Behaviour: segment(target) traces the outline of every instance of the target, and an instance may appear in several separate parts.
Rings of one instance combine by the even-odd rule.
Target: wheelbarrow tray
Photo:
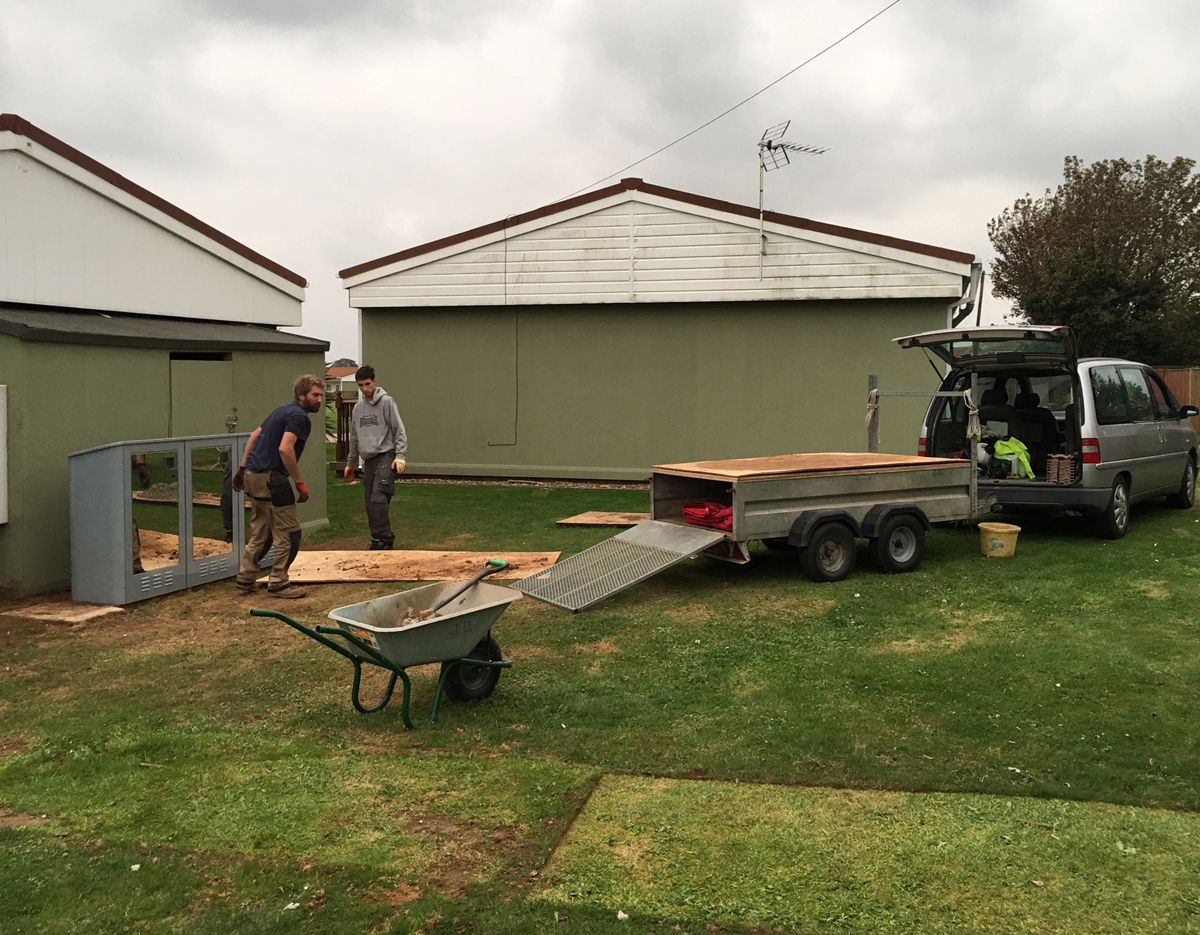
[[[521,593],[506,587],[479,582],[427,619],[399,625],[403,617],[429,610],[462,583],[452,581],[433,584],[334,609],[327,615],[359,639],[376,650],[395,666],[404,667],[464,658],[482,640],[509,604],[522,597]],[[347,648],[365,660],[366,654],[350,643]]]

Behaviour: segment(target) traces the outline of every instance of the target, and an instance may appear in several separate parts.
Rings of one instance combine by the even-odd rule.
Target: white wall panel
[[[525,223],[521,228],[487,235],[485,243],[466,243],[402,262],[349,280],[350,304],[357,307],[605,302],[730,301],[764,299],[958,297],[969,265],[869,243],[767,223],[767,251],[760,264],[758,225],[748,219],[673,202],[637,191],[627,191],[614,203],[601,203],[591,211]]]
[[[251,274],[230,259],[204,249],[184,237],[17,150],[0,150],[0,301],[224,321],[293,326],[301,324],[301,289],[288,283],[286,288]]]

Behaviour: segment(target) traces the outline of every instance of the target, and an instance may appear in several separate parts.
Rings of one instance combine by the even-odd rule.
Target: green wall
[[[70,586],[68,455],[72,452],[118,441],[164,437],[171,431],[170,354],[167,350],[26,342],[0,334],[0,383],[8,386],[9,523],[0,525],[0,590],[21,595],[66,589]],[[241,418],[237,432],[249,432],[270,409],[290,399],[293,379],[303,372],[322,373],[324,363],[316,353],[232,353],[234,396]],[[313,498],[300,511],[307,526],[326,522],[323,428],[319,414],[303,465]],[[213,433],[224,433],[224,413],[217,413]]]
[[[437,473],[598,478],[643,478],[654,463],[812,451],[860,451],[866,448],[864,421],[868,373],[878,374],[883,389],[919,391],[936,389],[936,374],[919,352],[898,350],[891,338],[945,326],[946,300],[893,301],[664,304],[362,310],[364,361],[375,366],[381,383],[396,399],[409,434],[413,469]],[[924,400],[885,400],[881,415],[881,450],[914,454]]]

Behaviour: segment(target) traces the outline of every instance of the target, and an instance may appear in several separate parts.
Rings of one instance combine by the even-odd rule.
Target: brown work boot
[[[256,589],[254,582],[249,582],[235,581],[236,588],[240,593],[249,595],[254,593]]]
[[[306,596],[306,591],[302,588],[297,587],[289,584],[276,588],[268,587],[267,592],[268,596],[280,599],[299,599]]]

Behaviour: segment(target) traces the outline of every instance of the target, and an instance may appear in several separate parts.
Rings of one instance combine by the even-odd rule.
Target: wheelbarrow
[[[442,664],[429,724],[436,722],[444,692],[457,701],[483,700],[494,691],[502,669],[510,667],[490,629],[509,604],[523,596],[518,591],[481,582],[483,578],[507,568],[507,562],[493,559],[476,576],[465,582],[446,582],[433,584],[334,609],[328,615],[338,626],[319,625],[312,629],[277,611],[252,609],[250,616],[276,618],[349,660],[355,669],[350,701],[362,715],[382,711],[390,701],[398,678],[403,684],[401,716],[406,728],[414,729],[410,716],[411,682],[405,671],[409,667],[437,662]],[[381,698],[373,705],[365,705],[360,696],[362,664],[375,666],[392,673]]]

